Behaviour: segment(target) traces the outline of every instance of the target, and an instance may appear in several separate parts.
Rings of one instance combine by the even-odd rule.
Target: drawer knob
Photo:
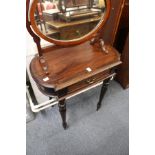
[[[93,84],[94,83],[96,79],[94,77],[93,79],[89,79],[85,81],[89,84]]]

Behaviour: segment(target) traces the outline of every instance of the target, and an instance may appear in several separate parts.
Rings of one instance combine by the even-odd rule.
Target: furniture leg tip
[[[65,131],[68,127],[67,123],[64,123],[62,124],[64,129]]]
[[[97,105],[97,107],[96,111],[100,111],[99,110],[101,107],[101,105]]]

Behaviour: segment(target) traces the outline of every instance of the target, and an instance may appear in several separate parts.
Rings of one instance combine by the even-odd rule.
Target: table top
[[[110,46],[108,45],[106,46],[109,52],[108,54],[104,53],[98,45],[91,46],[89,42],[87,42],[80,45],[75,46],[71,47],[62,48],[56,48],[55,50],[44,53],[44,57],[47,63],[49,74],[48,76],[44,73],[42,68],[39,62],[39,57],[36,56],[32,61],[30,65],[30,67],[31,73],[36,82],[41,84],[43,86],[57,90],[64,88],[75,83],[92,76],[108,69],[117,65],[121,63],[120,60],[120,56],[117,51]],[[88,72],[88,67],[92,71]]]

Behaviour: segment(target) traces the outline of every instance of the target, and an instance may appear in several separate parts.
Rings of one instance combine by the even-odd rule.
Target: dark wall
[[[124,1],[126,0],[111,0],[111,9],[110,16],[104,28],[102,29],[104,29],[103,32],[103,38],[106,43],[110,43],[112,46],[115,40],[116,35],[119,23],[122,11],[122,6],[124,5]]]

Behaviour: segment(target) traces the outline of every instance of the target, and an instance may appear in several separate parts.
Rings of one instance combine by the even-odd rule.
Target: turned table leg
[[[64,129],[68,128],[67,127],[66,116],[66,104],[65,99],[61,101],[59,101],[58,107],[59,105],[59,110],[62,120],[62,124]]]
[[[97,112],[101,107],[102,101],[104,97],[106,92],[111,78],[109,78],[105,80],[104,79],[103,83],[100,94],[99,101],[97,105]]]

